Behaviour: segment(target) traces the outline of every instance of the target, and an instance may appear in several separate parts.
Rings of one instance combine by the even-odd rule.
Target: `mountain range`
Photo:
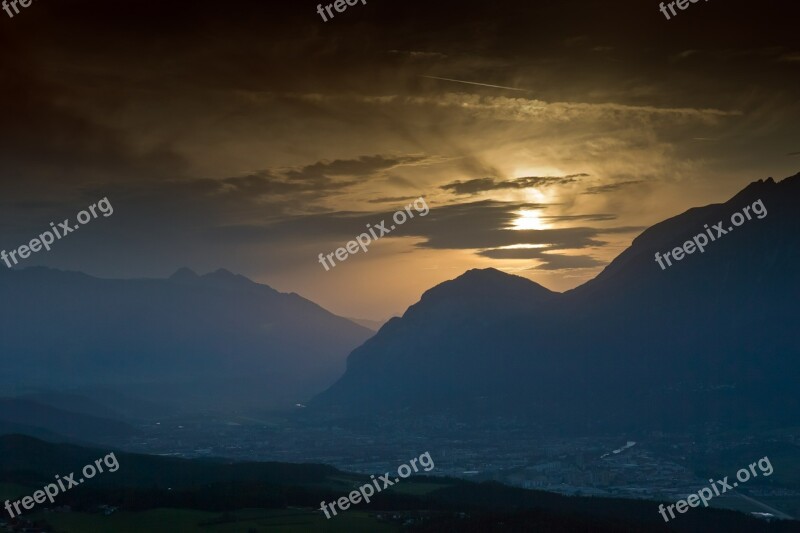
[[[168,279],[111,280],[44,268],[0,271],[0,298],[13,304],[0,308],[0,385],[6,396],[35,392],[29,400],[103,419],[132,419],[143,413],[254,408],[289,408],[314,396],[308,414],[340,415],[445,413],[468,418],[515,416],[561,431],[652,427],[666,430],[711,423],[733,428],[800,423],[800,398],[795,390],[800,377],[800,337],[790,323],[800,295],[796,266],[800,253],[800,174],[777,183],[771,179],[754,182],[725,203],[694,208],[647,229],[594,279],[566,293],[553,292],[529,280],[492,269],[473,270],[430,289],[402,317],[390,319],[376,334],[295,294],[285,294],[224,270],[202,276],[183,268]],[[728,233],[664,270],[655,259],[720,222]],[[766,214],[729,230],[729,217],[760,200]],[[74,399],[85,397],[96,400],[93,410]],[[97,402],[113,407],[109,413],[96,409]],[[48,422],[38,428],[61,433]],[[12,430],[21,420],[5,420]]]
[[[0,271],[0,299],[8,303],[0,309],[0,388],[6,396],[27,393],[75,393],[104,402],[112,395],[157,405],[185,411],[287,407],[305,401],[331,384],[344,372],[346,355],[375,332],[331,313],[296,294],[286,294],[223,270],[202,276],[183,268],[168,279],[114,280],[44,268]]]
[[[675,429],[709,424],[730,428],[800,424],[800,335],[791,321],[800,299],[800,277],[797,272],[800,247],[800,174],[776,183],[772,178],[754,182],[725,203],[694,208],[647,229],[594,279],[566,293],[554,293],[529,280],[490,269],[473,270],[429,290],[402,317],[391,320],[374,336],[351,354],[345,376],[311,403],[314,412],[345,416],[447,413],[467,419],[513,415],[556,430],[585,432],[629,428]],[[663,270],[655,260],[656,251],[663,255],[717,224],[726,233]],[[767,214],[733,227],[731,216],[760,200]]]

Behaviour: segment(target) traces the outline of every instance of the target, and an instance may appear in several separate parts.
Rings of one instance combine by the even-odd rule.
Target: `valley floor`
[[[193,458],[218,457],[248,460],[330,464],[345,471],[368,474],[383,473],[417,455],[429,451],[436,464],[431,474],[480,481],[491,480],[518,487],[575,495],[675,501],[708,485],[709,476],[719,479],[768,454],[776,470],[767,483],[754,482],[738,491],[713,500],[712,505],[748,513],[770,513],[772,508],[795,518],[800,514],[800,428],[767,432],[757,437],[707,429],[701,439],[694,434],[668,434],[659,432],[581,437],[542,437],[539,429],[522,427],[514,420],[501,420],[479,428],[467,428],[448,419],[435,417],[416,420],[413,425],[397,424],[396,420],[371,420],[366,428],[333,424],[307,425],[280,418],[221,418],[213,417],[160,421],[143,427],[143,435],[125,444],[128,451]]]

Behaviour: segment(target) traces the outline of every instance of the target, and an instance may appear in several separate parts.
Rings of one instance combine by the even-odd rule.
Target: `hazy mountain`
[[[80,395],[67,393],[49,392],[31,393],[18,396],[16,400],[23,400],[43,405],[59,408],[73,413],[105,418],[120,420],[127,417],[108,405]]]
[[[565,294],[552,293],[532,282],[493,270],[472,271],[428,291],[403,317],[389,322],[378,334],[351,354],[346,375],[311,404],[317,410],[333,408],[345,414],[405,410],[416,412],[450,412],[477,415],[517,414],[563,429],[689,425],[711,421],[732,425],[800,423],[800,335],[791,323],[800,295],[797,265],[800,254],[800,174],[776,184],[772,179],[754,182],[726,203],[693,209],[649,228],[595,279]],[[720,222],[727,233],[693,253],[663,270],[654,259],[656,252],[665,253]],[[767,212],[760,220],[750,209],[751,219],[731,231],[730,215],[760,200]]]
[[[39,268],[16,271],[0,270],[0,299],[11,304],[0,309],[0,387],[12,394],[38,390],[79,392],[111,388],[130,397],[177,404],[186,409],[211,409],[286,405],[305,400],[334,382],[344,371],[346,355],[373,333],[293,293],[286,294],[223,270],[202,277],[184,268],[168,279],[109,280],[78,273]]]
[[[356,318],[349,317],[348,319],[351,321],[375,332],[376,332],[387,322],[384,320],[376,320]]]
[[[0,434],[23,434],[60,441],[80,442],[87,443],[133,436],[137,431],[132,427],[116,420],[72,412],[24,399],[14,398],[0,398]]]
[[[175,414],[164,405],[141,398],[131,398],[111,389],[99,388],[83,389],[83,394],[78,394],[67,392],[44,391],[22,394],[17,397],[41,404],[63,409],[73,413],[117,420],[134,422],[148,419],[159,418]]]

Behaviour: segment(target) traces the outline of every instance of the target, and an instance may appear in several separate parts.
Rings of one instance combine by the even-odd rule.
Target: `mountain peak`
[[[200,278],[202,281],[208,284],[220,287],[251,287],[257,284],[245,276],[235,274],[228,270],[223,268],[221,268],[213,272],[205,275]]]
[[[485,282],[490,281],[498,281],[503,279],[508,280],[521,277],[509,274],[495,268],[490,268],[481,269],[477,268],[468,270],[456,279],[461,279],[474,281],[478,282],[483,281]]]
[[[451,297],[454,292],[463,293],[490,293],[497,296],[506,293],[510,295],[520,292],[527,293],[534,293],[538,296],[547,296],[555,293],[526,278],[506,273],[494,268],[486,268],[484,269],[471,269],[455,279],[446,281],[426,292],[423,299],[428,295],[444,290]]]
[[[774,190],[777,184],[771,176],[765,179],[759,179],[750,183],[730,199],[727,204],[735,203],[743,200],[747,200],[762,194],[768,194]],[[788,180],[792,180],[794,178],[787,178]]]
[[[191,269],[186,267],[182,267],[176,271],[173,275],[168,278],[171,281],[184,282],[188,282],[195,281],[199,278],[198,274]]]
[[[207,276],[219,278],[221,279],[226,278],[230,279],[238,276],[227,269],[221,268],[211,273],[210,273],[203,277],[209,277]]]
[[[201,283],[205,285],[219,287],[250,287],[257,284],[251,280],[241,275],[237,275],[226,269],[222,268],[210,273],[200,276],[194,270],[184,267],[176,271],[169,279],[170,281],[189,284],[194,283]]]
[[[509,274],[493,268],[471,269],[455,279],[446,281],[426,291],[419,302],[410,308],[404,317],[429,319],[436,315],[448,315],[454,318],[468,316],[473,313],[503,316],[529,310],[540,302],[557,294],[526,278]]]

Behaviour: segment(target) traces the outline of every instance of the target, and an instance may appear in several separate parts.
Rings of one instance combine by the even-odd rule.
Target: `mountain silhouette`
[[[800,296],[797,269],[800,252],[800,174],[777,183],[772,178],[752,183],[727,202],[693,209],[647,229],[594,279],[566,293],[552,293],[530,281],[493,270],[472,271],[427,291],[420,301],[351,354],[345,376],[311,403],[313,411],[348,415],[384,413],[449,413],[467,418],[514,415],[557,430],[601,430],[648,427],[663,429],[713,423],[744,427],[800,423],[800,338],[792,321]],[[654,256],[670,251],[721,222],[725,234],[662,270]],[[732,230],[731,215],[760,200],[767,213],[760,218],[754,216]]]
[[[0,310],[0,388],[10,394],[47,391],[84,393],[93,398],[91,391],[112,389],[129,397],[154,401],[185,410],[281,407],[304,401],[331,384],[344,372],[346,354],[374,333],[326,310],[296,294],[285,294],[224,270],[201,276],[183,268],[168,279],[111,280],[44,268],[0,271],[0,299],[15,303]]]

